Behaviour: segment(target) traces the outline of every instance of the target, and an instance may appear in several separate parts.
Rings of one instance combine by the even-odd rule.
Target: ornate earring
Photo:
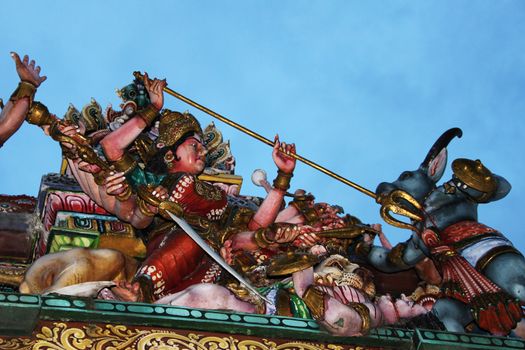
[[[175,158],[173,153],[171,152],[167,152],[164,156],[164,161],[168,169],[171,169],[173,166],[174,165],[173,162]]]

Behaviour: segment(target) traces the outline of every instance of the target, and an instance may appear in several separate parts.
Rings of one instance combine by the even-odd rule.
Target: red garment
[[[446,296],[462,301],[471,307],[474,318],[482,329],[488,330],[491,334],[503,336],[508,334],[517,324],[521,320],[523,313],[519,302],[515,300],[473,267],[454,249],[453,245],[473,237],[491,234],[500,234],[496,230],[474,221],[463,221],[450,226],[441,232],[437,232],[429,229],[425,230],[421,236],[424,243],[430,248],[431,256],[440,270],[442,277],[442,288]]]
[[[198,245],[182,230],[177,229],[167,233],[163,239],[156,238],[148,248],[148,252],[151,252],[143,263],[137,274],[149,276],[153,289],[153,296],[155,300],[165,295],[184,289],[190,285],[202,282],[208,282],[213,279],[210,275],[210,268],[215,271],[212,262]],[[227,201],[225,192],[210,184],[198,180],[195,175],[180,173],[168,176],[162,183],[168,190],[170,195],[169,200],[178,203],[183,209],[185,215],[197,215],[212,221],[220,219],[226,209]]]
[[[475,221],[462,221],[449,226],[441,232],[440,236],[440,240],[445,244],[449,245],[462,242],[467,239],[478,236],[483,236],[489,234],[501,234],[496,230],[494,229]]]

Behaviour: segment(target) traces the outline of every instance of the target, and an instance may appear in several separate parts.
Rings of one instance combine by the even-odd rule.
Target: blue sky
[[[9,54],[13,50],[35,58],[48,78],[39,90],[36,99],[45,103],[57,115],[62,116],[71,102],[79,109],[93,97],[104,106],[119,103],[115,90],[131,81],[133,70],[141,70],[168,80],[169,87],[269,138],[278,132],[284,140],[296,143],[300,154],[372,190],[382,181],[394,180],[401,171],[416,169],[435,139],[446,129],[456,126],[464,130],[463,138],[454,140],[449,148],[449,162],[458,157],[480,159],[494,172],[506,177],[514,188],[504,200],[480,206],[480,221],[505,233],[521,251],[525,250],[522,223],[525,189],[523,155],[525,132],[525,1],[135,1],[126,1],[45,1],[3,2],[0,17],[0,95],[6,101],[18,82]],[[59,171],[60,147],[34,126],[25,125],[0,151],[0,193],[37,195],[41,174]],[[291,187],[310,190],[320,201],[340,204],[350,213],[369,223],[380,222],[379,207],[372,199],[303,165],[298,165]],[[237,159],[237,173],[245,177],[242,193],[262,195],[262,190],[251,185],[249,178],[255,168],[264,168],[273,179],[275,170],[268,147],[218,122]],[[191,110],[205,126],[213,119],[167,96],[166,107],[178,110]],[[409,232],[385,227],[387,234],[395,241],[408,238]],[[443,180],[450,178],[450,164]]]

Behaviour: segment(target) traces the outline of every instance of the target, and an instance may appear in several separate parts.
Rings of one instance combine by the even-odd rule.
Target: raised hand
[[[29,56],[25,55],[22,61],[19,56],[16,52],[11,52],[11,56],[15,63],[17,72],[21,80],[28,82],[38,87],[41,83],[48,78],[45,76],[40,76],[40,70],[41,70],[40,66],[35,66],[35,61],[33,60],[29,61]]]
[[[162,109],[164,100],[163,95],[163,89],[168,85],[165,79],[161,80],[156,78],[152,80],[149,78],[147,73],[144,73],[143,82],[144,82],[144,86],[148,92],[151,103],[159,110]]]
[[[272,155],[274,162],[278,168],[280,170],[287,174],[291,174],[295,168],[296,160],[292,155],[296,153],[295,144],[287,144],[283,142],[280,142],[278,134],[276,135],[274,141],[274,145]]]

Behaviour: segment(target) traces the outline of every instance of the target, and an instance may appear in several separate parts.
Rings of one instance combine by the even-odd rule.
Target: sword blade
[[[213,260],[217,263],[248,289],[248,290],[262,299],[268,303],[273,305],[274,303],[261,294],[247,281],[240,274],[224,261],[220,255],[212,248],[208,245],[205,241],[185,220],[179,217],[168,211],[166,211],[173,221],[177,223],[180,227],[183,230],[209,255],[211,256]]]

